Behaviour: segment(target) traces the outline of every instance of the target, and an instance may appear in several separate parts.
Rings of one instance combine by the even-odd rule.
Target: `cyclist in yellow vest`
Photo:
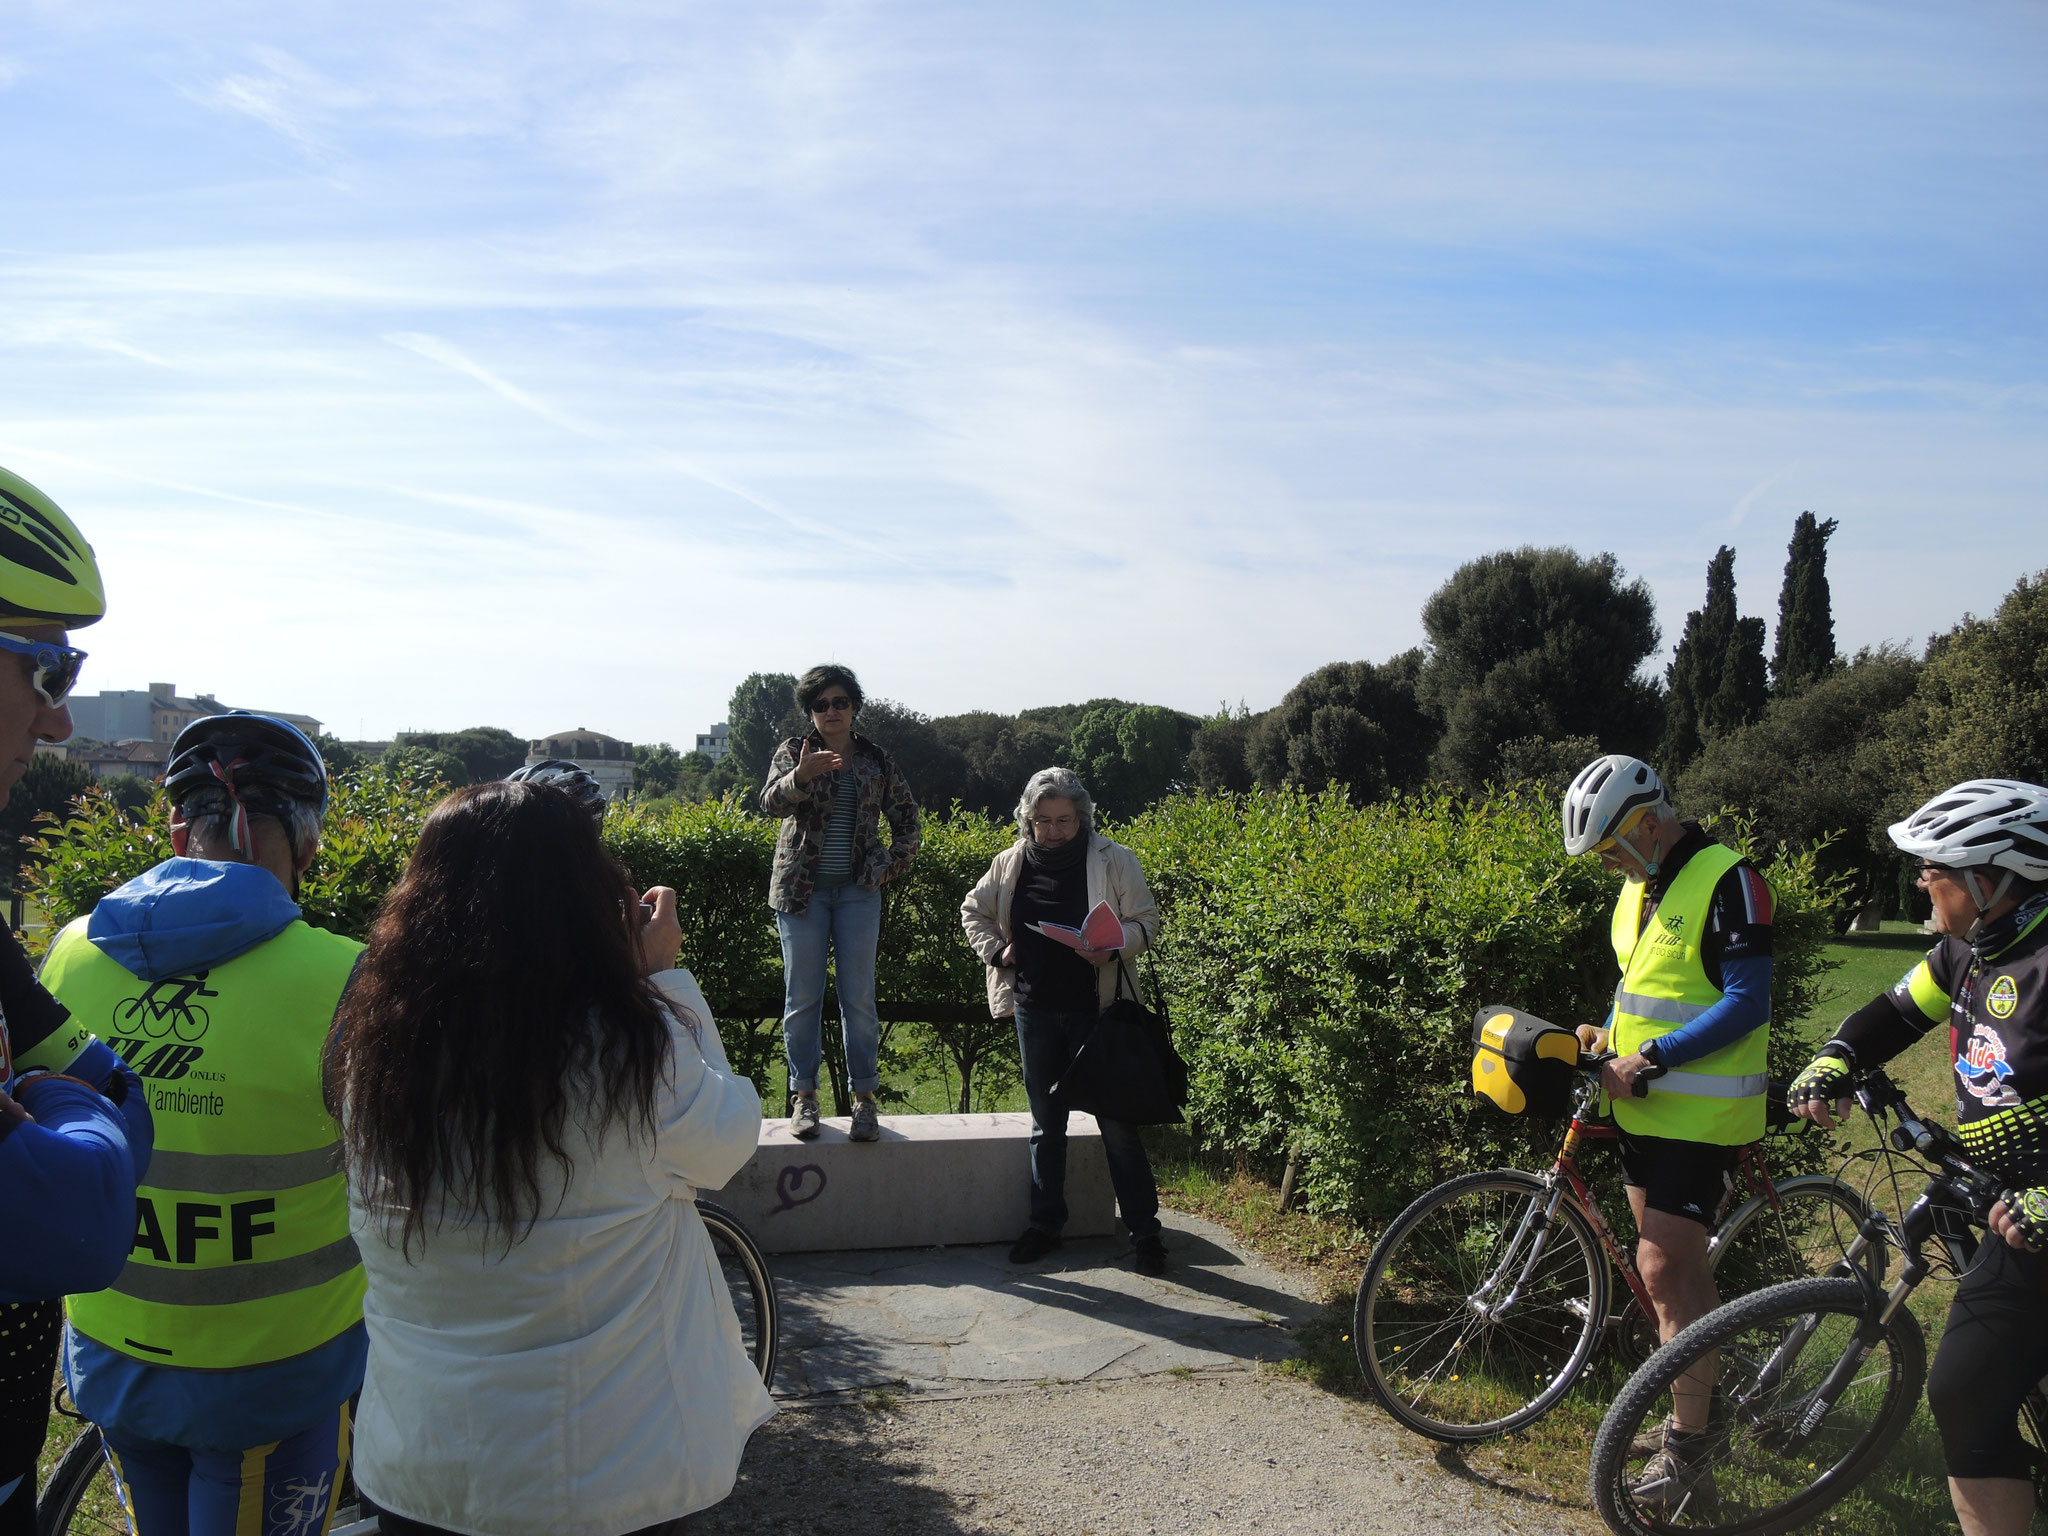
[[[1766,1053],[1772,973],[1772,896],[1766,881],[1737,854],[1677,817],[1657,772],[1637,759],[1611,754],[1588,765],[1572,782],[1563,802],[1565,844],[1569,855],[1593,854],[1625,880],[1612,920],[1611,940],[1621,974],[1607,1031],[1582,1031],[1591,1046],[1603,1034],[1617,1055],[1603,1070],[1603,1085],[1611,1099],[1628,1197],[1638,1225],[1637,1265],[1656,1309],[1660,1339],[1667,1340],[1720,1304],[1708,1259],[1708,1234],[1739,1147],[1764,1135],[1768,1086]],[[1664,1426],[1661,1449],[1646,1462],[1636,1496],[1652,1501],[1666,1488],[1674,1505],[1699,1484],[1687,1468],[1713,1431],[1711,1371],[1674,1391],[1674,1413]]]
[[[34,1536],[37,1462],[46,1439],[65,1291],[106,1284],[120,1270],[129,1240],[137,1179],[150,1160],[151,1119],[132,1072],[80,1027],[36,979],[30,960],[9,928],[0,923],[0,1446],[0,1536]],[[8,803],[41,742],[61,742],[73,733],[66,701],[86,655],[70,645],[68,631],[97,621],[106,605],[92,550],[57,504],[32,484],[0,468],[0,808]]]
[[[119,888],[56,939],[43,980],[79,1019],[99,1028],[139,1075],[156,1123],[155,1156],[138,1193],[134,1236],[126,1266],[109,1289],[68,1299],[65,1371],[79,1410],[100,1425],[141,1535],[272,1536],[325,1531],[336,1503],[349,1440],[348,1403],[363,1383],[363,1268],[349,1231],[337,1125],[322,1103],[322,1051],[338,1001],[363,946],[300,921],[297,884],[316,854],[328,794],[324,765],[314,745],[285,721],[237,712],[195,721],[177,737],[165,778],[175,856]]]

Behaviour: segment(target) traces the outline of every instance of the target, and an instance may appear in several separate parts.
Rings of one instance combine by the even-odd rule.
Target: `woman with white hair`
[[[1050,767],[1031,776],[1016,809],[1019,841],[999,855],[962,903],[962,921],[971,946],[988,967],[988,996],[993,1017],[1015,1016],[1026,1092],[1032,1114],[1030,1223],[1010,1250],[1011,1263],[1030,1264],[1058,1247],[1068,1212],[1064,1196],[1068,1107],[1052,1088],[1116,993],[1118,954],[1134,958],[1157,938],[1160,915],[1134,853],[1094,831],[1094,802],[1074,772]],[[1133,1239],[1137,1272],[1155,1276],[1165,1269],[1155,1180],[1137,1130],[1121,1121],[1098,1119],[1121,1218]],[[1081,928],[1088,913],[1104,901],[1122,922],[1122,949],[1074,949],[1042,934],[1039,924]]]

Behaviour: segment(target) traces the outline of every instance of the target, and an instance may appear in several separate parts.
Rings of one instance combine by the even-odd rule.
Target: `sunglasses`
[[[44,703],[53,708],[62,704],[77,683],[87,652],[45,640],[31,640],[8,632],[0,632],[0,650],[29,657],[32,662],[31,684]]]
[[[1915,871],[1917,878],[1939,878],[1952,875],[1956,872],[1950,867],[1924,859],[1916,862]]]
[[[848,710],[854,706],[851,698],[843,694],[827,699],[820,699],[815,701],[811,708],[813,713],[823,713]]]

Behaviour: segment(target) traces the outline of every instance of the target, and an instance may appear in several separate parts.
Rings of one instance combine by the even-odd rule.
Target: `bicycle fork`
[[[1523,1216],[1498,1265],[1477,1290],[1466,1298],[1466,1307],[1486,1323],[1496,1322],[1518,1302],[1545,1253],[1557,1210],[1564,1196],[1563,1186],[1553,1181],[1547,1202],[1540,1206],[1533,1200],[1527,1205]],[[1507,1281],[1510,1270],[1515,1270],[1513,1281],[1506,1294],[1492,1304],[1487,1299]],[[1526,1240],[1529,1244],[1526,1255],[1517,1266],[1517,1256]]]
[[[1821,1383],[1808,1394],[1796,1420],[1782,1430],[1775,1447],[1782,1455],[1802,1452],[1881,1341],[1891,1318],[1928,1272],[1915,1249],[1899,1279],[1882,1294],[1860,1261],[1873,1240],[1867,1232],[1860,1234],[1845,1252],[1843,1264],[1866,1290],[1866,1308],[1853,1343],[1835,1363]],[[1805,1313],[1772,1353],[1757,1377],[1754,1389],[1736,1401],[1735,1411],[1755,1421],[1757,1404],[1775,1392],[1820,1326],[1822,1313]]]

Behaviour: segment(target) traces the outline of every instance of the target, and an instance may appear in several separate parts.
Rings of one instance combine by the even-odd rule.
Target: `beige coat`
[[[991,1014],[999,1019],[1014,1013],[1014,970],[997,966],[997,960],[1014,936],[1010,917],[1025,845],[1021,839],[999,855],[962,902],[961,917],[970,946],[988,968],[987,985]],[[1124,923],[1124,958],[1129,962],[1149,947],[1159,933],[1160,914],[1135,855],[1128,849],[1097,834],[1086,860],[1088,909],[1105,900]],[[1098,968],[1098,1005],[1106,1009],[1116,994],[1118,968],[1114,963]]]

